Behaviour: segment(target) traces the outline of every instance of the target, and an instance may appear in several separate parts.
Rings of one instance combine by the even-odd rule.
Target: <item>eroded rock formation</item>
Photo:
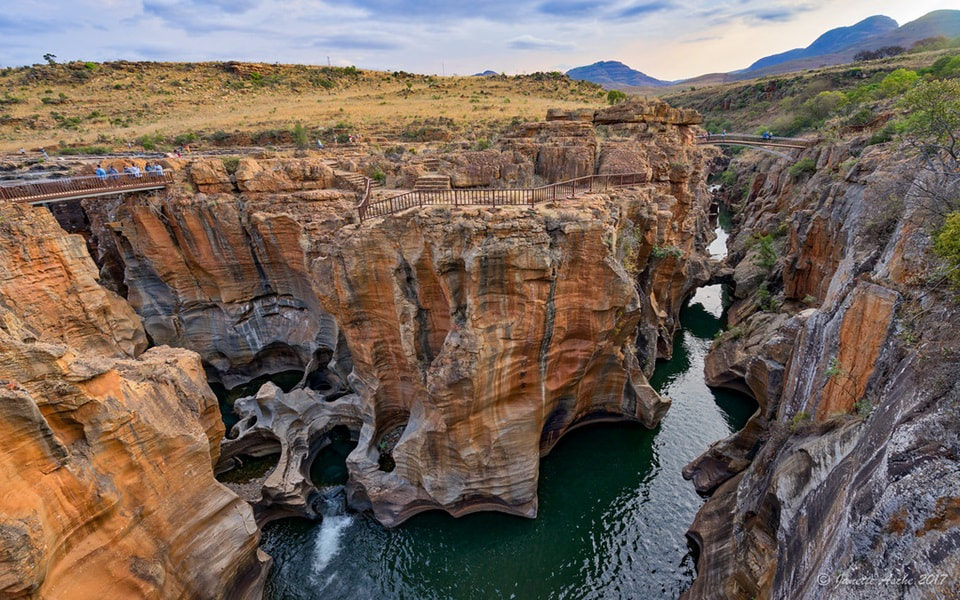
[[[5,276],[0,283],[0,430],[0,468],[5,486],[0,507],[0,594],[6,598],[150,597],[163,598],[258,598],[269,561],[257,548],[259,535],[250,507],[212,478],[224,426],[196,353],[161,346],[142,352],[146,338],[139,319],[121,299],[96,285],[96,270],[79,236],[67,236],[47,210],[9,206],[0,207],[0,255]]]
[[[853,598],[880,597],[941,598],[957,596],[960,545],[954,507],[960,491],[960,430],[958,426],[960,350],[956,336],[960,313],[948,293],[917,274],[936,272],[925,233],[933,224],[930,175],[909,157],[895,156],[885,146],[864,146],[864,138],[834,147],[807,150],[819,169],[812,177],[796,175],[765,159],[740,211],[739,235],[732,241],[732,261],[754,263],[743,274],[762,263],[755,234],[770,233],[781,258],[757,277],[739,276],[731,330],[718,341],[706,362],[710,382],[749,391],[761,406],[743,431],[716,445],[684,471],[704,491],[717,488],[689,532],[703,549],[689,598]],[[921,574],[945,574],[936,585],[923,585]]]
[[[122,275],[122,284],[131,305],[143,319],[144,328],[154,343],[189,348],[199,352],[211,375],[230,387],[261,375],[292,369],[303,369],[314,359],[323,366],[337,350],[338,326],[321,308],[309,283],[305,253],[310,236],[337,229],[353,217],[353,194],[315,188],[328,182],[329,168],[313,161],[291,159],[290,164],[267,161],[262,166],[252,159],[241,159],[236,184],[247,191],[241,198],[230,194],[201,194],[160,199],[144,198],[123,202],[87,201],[87,209],[104,267]],[[191,162],[188,172],[197,188],[227,187],[233,185],[220,159]],[[272,189],[271,193],[248,190]]]
[[[349,458],[348,498],[354,507],[371,509],[381,523],[393,525],[418,512],[438,507],[456,515],[490,508],[527,516],[535,516],[538,461],[569,428],[598,419],[632,419],[653,427],[667,406],[648,385],[643,371],[651,372],[656,358],[669,353],[680,304],[690,291],[709,276],[704,255],[707,225],[702,156],[674,129],[634,154],[634,169],[651,174],[651,181],[635,190],[526,208],[422,208],[342,230],[335,238],[319,245],[312,276],[325,307],[341,325],[354,361],[357,393],[366,400],[358,448]]]
[[[349,460],[353,506],[371,507],[379,520],[391,526],[420,510],[439,507],[456,514],[489,508],[533,516],[539,459],[571,427],[594,420],[627,418],[653,426],[667,407],[645,381],[657,358],[670,355],[680,304],[692,289],[709,277],[705,253],[709,235],[704,157],[689,129],[700,117],[638,102],[593,115],[594,122],[556,119],[518,130],[492,150],[441,155],[440,166],[471,185],[489,176],[504,186],[522,173],[548,180],[595,173],[630,172],[646,174],[636,189],[530,208],[420,209],[356,225],[353,195],[320,188],[331,184],[327,168],[311,161],[197,160],[176,171],[187,185],[169,197],[86,204],[105,271],[122,274],[122,285],[152,340],[197,350],[212,373],[228,383],[311,364],[350,373],[363,410],[358,447]],[[264,494],[263,505],[308,512],[307,459],[291,453],[277,469],[276,490]],[[299,438],[277,417],[278,439]],[[303,443],[290,442],[302,455]]]
[[[286,516],[305,516],[313,518],[319,516],[314,507],[319,491],[309,477],[309,470],[314,459],[328,441],[327,437],[335,427],[346,427],[352,435],[358,435],[362,425],[360,398],[355,394],[326,396],[308,388],[297,388],[286,394],[273,383],[267,383],[253,396],[238,399],[234,410],[242,417],[234,428],[233,437],[224,441],[221,459],[229,469],[229,461],[239,455],[256,457],[279,454],[278,465],[263,482],[258,497],[248,499],[254,506],[260,523]]]

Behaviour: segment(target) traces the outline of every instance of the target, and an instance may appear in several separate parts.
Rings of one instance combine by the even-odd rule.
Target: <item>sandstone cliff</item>
[[[680,305],[691,290],[709,277],[705,252],[709,234],[704,154],[692,143],[691,127],[700,117],[658,104],[635,103],[591,114],[592,122],[575,122],[555,113],[548,122],[522,127],[492,151],[445,155],[440,165],[456,165],[467,183],[504,176],[504,165],[548,180],[595,173],[640,172],[646,181],[633,190],[528,209],[418,209],[356,226],[353,194],[323,188],[338,185],[324,165],[306,159],[240,160],[199,159],[175,165],[182,184],[167,197],[85,202],[99,261],[138,312],[152,341],[196,350],[211,374],[230,385],[262,374],[293,368],[318,369],[343,395],[346,375],[362,406],[363,424],[343,413],[360,444],[349,461],[354,506],[372,508],[380,521],[392,525],[421,510],[441,507],[455,514],[488,508],[535,515],[538,460],[571,427],[595,420],[627,418],[654,426],[667,406],[645,382],[657,359],[670,355]],[[290,396],[269,395],[247,407],[253,425],[240,427],[229,452],[267,452],[266,438],[280,441],[281,461],[258,502],[259,514],[293,512],[312,516],[309,462],[332,420],[285,418],[266,405],[273,402],[294,407],[290,413],[314,414],[297,394],[316,397],[309,389]]]
[[[348,498],[354,507],[371,509],[380,522],[392,526],[421,511],[439,507],[455,515],[490,509],[535,516],[539,460],[569,428],[596,420],[631,419],[653,427],[667,408],[645,381],[658,356],[668,355],[680,305],[690,291],[709,277],[704,254],[708,229],[702,155],[673,132],[636,150],[633,168],[653,174],[650,183],[611,195],[522,208],[419,208],[341,230],[334,239],[320,243],[312,271],[323,305],[341,325],[354,362],[354,388],[365,402],[358,448],[349,458]]]
[[[960,547],[955,507],[960,490],[960,431],[957,427],[960,311],[938,276],[935,261],[926,250],[936,218],[930,207],[930,178],[915,161],[883,146],[865,146],[865,139],[805,151],[818,165],[814,175],[794,174],[771,159],[735,164],[752,183],[739,211],[738,234],[731,242],[737,298],[731,310],[731,329],[715,345],[706,363],[709,382],[749,391],[761,406],[744,430],[715,446],[684,470],[703,492],[716,489],[689,531],[702,550],[691,598],[941,598],[957,596]],[[763,260],[771,248],[780,255],[775,261]]]
[[[122,358],[142,351],[146,340],[138,318],[122,300],[96,285],[96,270],[79,237],[65,235],[45,208],[0,207],[0,245],[4,276],[0,284],[0,428],[4,442],[0,455],[5,490],[0,505],[0,596],[7,598],[253,598],[259,596],[268,559],[257,550],[259,535],[249,507],[212,478],[224,428],[197,354],[184,350],[156,347],[133,358]]]
[[[197,189],[244,190],[243,196],[225,193],[173,195],[161,200],[141,198],[124,202],[95,200],[85,202],[103,269],[122,274],[122,287],[131,305],[143,319],[144,327],[153,342],[197,350],[212,375],[230,387],[264,374],[306,367],[314,358],[324,367],[337,348],[338,326],[321,308],[309,284],[305,254],[309,235],[323,235],[356,217],[351,209],[355,199],[336,190],[316,189],[331,182],[330,168],[311,160],[257,161],[245,157],[231,179],[220,159],[201,159],[188,163],[185,182]]]

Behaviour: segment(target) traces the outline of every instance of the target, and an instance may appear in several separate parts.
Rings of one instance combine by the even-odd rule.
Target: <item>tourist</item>
[[[22,146],[19,150],[19,152],[22,156],[23,155],[25,154],[25,150]]]
[[[47,153],[44,148],[41,147],[40,150],[41,155],[42,153],[43,158],[49,158],[48,154]]]
[[[139,167],[135,165],[131,167],[131,171],[133,175],[133,176],[138,178],[141,177],[141,171]]]
[[[324,147],[322,142],[319,138],[317,141],[317,146],[319,150],[323,150]]]
[[[164,172],[163,171],[162,165],[158,163],[154,167],[154,175],[159,178],[159,177],[163,177]]]
[[[144,169],[144,170],[150,178],[154,176],[154,168],[151,164],[147,164]]]
[[[102,181],[105,181],[107,177],[107,172],[103,169],[102,165],[98,164],[95,172],[97,177]]]
[[[117,170],[115,166],[111,166],[107,172],[107,174],[110,180],[117,180],[120,178],[120,174],[118,170]]]

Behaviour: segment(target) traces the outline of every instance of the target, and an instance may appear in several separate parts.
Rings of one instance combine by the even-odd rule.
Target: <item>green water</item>
[[[721,324],[721,293],[719,285],[701,289],[680,315],[685,329],[675,339],[673,360],[659,365],[651,384],[675,402],[656,431],[625,425],[598,425],[574,431],[563,438],[550,455],[542,460],[539,487],[539,516],[534,521],[495,513],[477,514],[455,519],[437,511],[419,515],[390,531],[361,515],[346,513],[339,502],[332,499],[321,523],[298,520],[281,521],[265,527],[262,546],[276,561],[264,596],[269,599],[363,598],[432,599],[618,599],[675,598],[694,580],[694,563],[684,534],[703,501],[680,475],[683,466],[717,440],[742,427],[756,406],[749,399],[730,393],[710,390],[703,382],[703,358]]]

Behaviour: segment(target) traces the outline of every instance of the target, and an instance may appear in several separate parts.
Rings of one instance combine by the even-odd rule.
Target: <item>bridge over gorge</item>
[[[607,189],[649,183],[649,173],[624,173],[620,174],[593,175],[533,188],[426,190],[415,190],[378,201],[371,201],[369,180],[362,200],[357,208],[361,222],[367,219],[388,215],[410,208],[435,205],[460,206],[532,206],[538,203],[573,197],[578,195],[603,191]]]
[[[174,181],[170,173],[159,175],[147,172],[138,176],[130,173],[121,173],[105,176],[83,176],[27,182],[20,182],[10,185],[0,185],[0,202],[10,202],[37,205],[102,196],[164,189]]]
[[[700,145],[737,146],[755,147],[759,150],[785,158],[793,158],[788,154],[773,149],[805,149],[816,144],[817,140],[766,135],[757,135],[733,133],[725,133],[719,134],[709,133],[697,136],[695,142]]]

